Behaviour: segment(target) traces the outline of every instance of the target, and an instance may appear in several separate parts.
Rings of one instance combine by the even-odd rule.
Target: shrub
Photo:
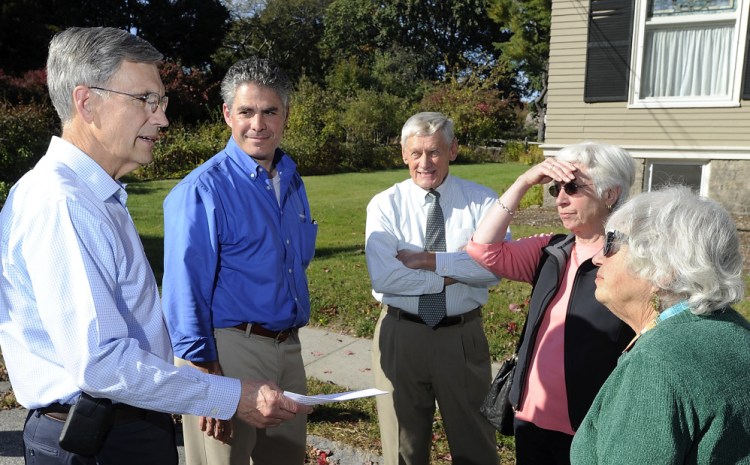
[[[346,142],[361,141],[376,144],[386,144],[390,141],[399,139],[401,127],[412,112],[407,100],[387,93],[364,90],[359,90],[354,97],[342,104],[342,111],[339,119],[341,126],[346,130]]]
[[[524,209],[533,206],[543,206],[543,186],[539,185],[535,185],[530,188],[521,200],[519,207],[520,209]]]
[[[4,203],[5,199],[10,188],[20,177],[33,167],[46,151],[52,135],[59,134],[57,115],[50,106],[36,103],[15,105],[2,101],[0,105],[0,204]]]
[[[543,152],[538,144],[530,144],[524,141],[508,141],[503,148],[503,157],[505,162],[519,162],[531,166],[539,163],[544,160]]]
[[[341,151],[338,141],[343,139],[343,131],[337,123],[337,111],[333,102],[334,98],[319,86],[303,76],[293,96],[288,124],[281,144],[284,149],[294,159],[301,174],[305,175],[335,173],[341,170]]]
[[[219,93],[220,82],[212,80],[206,73],[199,69],[185,67],[178,63],[166,62],[160,69],[161,78],[165,86],[166,92],[170,99],[169,103],[168,116],[173,123],[179,122],[188,125],[196,124],[200,122],[210,121],[211,109],[221,107],[221,101]]]
[[[510,162],[518,162],[523,154],[525,154],[525,145],[520,141],[509,141],[504,144],[503,149],[503,153],[505,161]]]
[[[14,105],[35,103],[43,105],[51,105],[49,98],[46,82],[46,70],[44,69],[26,71],[22,76],[8,76],[0,69],[0,100],[7,102]]]
[[[178,124],[165,129],[159,142],[154,149],[154,162],[141,168],[132,175],[140,180],[153,179],[181,178],[225,147],[230,135],[230,131],[223,119],[218,122],[215,117],[214,121],[192,126]]]
[[[535,144],[529,144],[528,149],[523,153],[519,155],[519,162],[523,163],[530,166],[540,163],[544,160],[543,152],[539,145]]]
[[[459,144],[459,152],[455,164],[467,164],[490,163],[501,162],[501,151],[492,148],[477,146],[463,145]]]
[[[517,104],[515,97],[510,98],[505,95],[493,85],[493,79],[482,79],[473,75],[460,80],[453,79],[443,84],[437,85],[423,95],[420,107],[427,111],[438,111],[442,112],[454,121],[456,135],[462,143],[471,144],[480,144],[492,139],[503,138],[507,133],[517,131],[519,123],[515,108]]]
[[[367,143],[360,141],[352,143],[343,143],[338,146],[340,151],[338,156],[340,163],[337,171],[350,172],[365,172],[396,168],[403,166],[403,161],[401,155],[400,145],[381,145],[373,143]]]

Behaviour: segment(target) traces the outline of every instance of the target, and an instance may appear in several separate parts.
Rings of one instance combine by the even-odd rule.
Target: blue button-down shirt
[[[239,400],[241,387],[239,380],[204,374],[190,367],[176,368],[172,363],[172,352],[161,308],[157,285],[135,228],[125,206],[127,195],[121,184],[113,179],[90,157],[65,140],[54,137],[47,153],[32,171],[25,175],[14,187],[0,215],[0,343],[16,397],[26,408],[40,408],[55,402],[72,403],[81,391],[152,410],[227,418],[232,416]]]
[[[266,170],[237,146],[231,137],[225,148],[182,180],[168,195],[164,203],[165,238],[163,293],[163,303],[176,357],[195,362],[214,361],[218,359],[212,329],[230,327],[243,323],[259,324],[267,329],[277,331],[304,326],[309,320],[310,308],[307,281],[305,271],[314,255],[317,225],[312,219],[304,185],[293,161],[281,151],[277,151],[276,175],[280,182],[280,200],[278,200]]]

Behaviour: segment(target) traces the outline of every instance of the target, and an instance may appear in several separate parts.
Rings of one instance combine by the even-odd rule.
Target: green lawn
[[[376,301],[372,297],[364,254],[364,232],[367,203],[375,194],[408,177],[408,169],[399,170],[304,177],[313,214],[320,225],[315,258],[308,269],[312,311],[310,324],[326,327],[362,337],[371,337],[379,312]],[[162,201],[177,180],[147,182],[133,182],[128,185],[129,198],[128,205],[143,241],[146,252],[159,282],[163,273],[163,244]],[[503,357],[513,346],[521,324],[522,313],[506,311],[511,303],[522,309],[530,287],[525,284],[505,282],[491,290],[491,297],[485,311],[485,320],[493,356],[497,358]],[[453,174],[488,186],[499,192],[504,191],[527,166],[520,164],[484,164],[480,165],[455,165],[450,169]],[[520,225],[512,225],[515,237],[542,231]],[[531,194],[540,196],[541,191]]]
[[[408,169],[399,170],[304,177],[313,214],[319,224],[316,255],[308,270],[312,311],[310,324],[329,328],[362,337],[371,337],[379,312],[376,301],[372,297],[364,254],[365,208],[373,195],[408,177]],[[490,290],[490,298],[484,312],[485,326],[493,358],[502,359],[512,350],[522,325],[526,300],[530,290],[530,285],[507,281],[503,281]],[[129,198],[128,205],[141,236],[149,259],[159,282],[163,272],[163,246],[162,201],[177,180],[134,182],[128,185]],[[451,174],[489,186],[500,194],[528,167],[521,164],[482,164],[478,165],[455,165],[451,167]],[[511,224],[514,238],[549,231],[521,224]],[[542,192],[537,189],[530,192],[521,205],[538,202]],[[746,317],[750,317],[750,303],[746,300],[737,307]]]

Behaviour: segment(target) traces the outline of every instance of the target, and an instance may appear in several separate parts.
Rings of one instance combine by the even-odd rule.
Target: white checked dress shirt
[[[93,160],[68,142],[55,137],[41,161],[15,185],[0,215],[0,343],[15,395],[21,404],[30,409],[43,407],[55,402],[71,403],[82,390],[97,396],[152,410],[227,418],[232,416],[239,402],[240,382],[235,379],[210,376],[189,368],[176,368],[172,363],[172,350],[162,314],[157,285],[125,203],[127,196],[121,184],[113,179]]]
[[[366,259],[373,287],[373,295],[379,302],[396,307],[417,315],[419,295],[439,292],[443,287],[444,277],[452,277],[462,282],[446,286],[447,316],[460,315],[486,303],[488,298],[488,288],[498,282],[498,278],[471,259],[463,248],[472,236],[483,214],[491,207],[497,196],[490,188],[449,175],[437,189],[446,224],[446,252],[436,252],[436,272],[406,268],[396,257],[398,251],[404,249],[419,251],[423,250],[429,200],[426,191],[414,183],[411,178],[397,184],[373,197],[367,208],[366,239]],[[510,240],[510,230],[505,238]]]

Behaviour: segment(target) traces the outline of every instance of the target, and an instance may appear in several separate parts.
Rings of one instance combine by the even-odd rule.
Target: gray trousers
[[[376,327],[373,346],[373,367],[376,387],[392,393],[376,397],[385,465],[429,465],[433,420],[437,404],[444,422],[453,464],[491,465],[499,463],[495,430],[479,412],[479,407],[488,391],[491,380],[491,367],[488,345],[480,317],[462,324],[434,329],[425,325],[387,315],[385,305]]]

